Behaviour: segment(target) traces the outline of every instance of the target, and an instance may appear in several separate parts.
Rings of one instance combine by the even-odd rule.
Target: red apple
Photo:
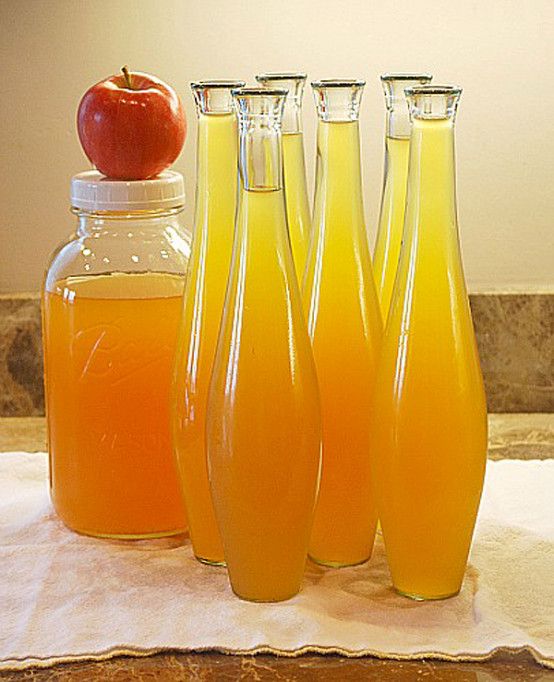
[[[113,179],[131,180],[151,178],[170,166],[178,156],[184,144],[187,127],[185,115],[180,99],[171,87],[154,76],[137,72],[129,72],[124,66],[121,74],[112,76],[92,86],[84,95],[80,102],[77,114],[77,125],[80,142],[86,155],[100,172]]]

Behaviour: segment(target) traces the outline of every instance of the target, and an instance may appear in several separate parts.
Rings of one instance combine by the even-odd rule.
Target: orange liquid
[[[410,174],[403,247],[378,370],[373,416],[375,493],[393,582],[399,592],[416,598],[435,599],[455,594],[461,587],[480,498],[486,459],[487,431],[485,396],[459,250],[456,220],[454,186],[453,123],[449,120],[414,120],[410,154]]]
[[[388,316],[393,288],[397,270],[403,230],[407,183],[409,147],[409,138],[395,138],[386,136],[386,172],[378,231],[375,246],[373,265],[377,290],[380,303],[382,316],[385,322]]]
[[[316,495],[320,458],[320,421],[317,383],[309,339],[306,331],[287,232],[282,191],[243,191],[238,218],[238,236],[210,390],[207,431],[209,472],[215,510],[222,537],[231,584],[237,596],[254,601],[279,601],[293,596],[299,589],[303,575]]]
[[[229,273],[233,239],[237,188],[237,126],[235,114],[198,115],[198,158],[196,218],[186,291],[184,295],[175,372],[173,426],[174,446],[184,494],[191,539],[195,556],[201,561],[212,564],[224,563],[223,547],[216,521],[208,479],[205,441],[207,396]]]
[[[327,161],[318,165],[320,195],[314,211],[314,238],[309,254],[303,291],[304,304],[319,382],[323,427],[323,462],[321,483],[309,549],[310,557],[319,563],[335,566],[353,565],[367,560],[371,554],[377,520],[376,506],[371,487],[370,459],[372,450],[369,417],[376,369],[382,334],[382,323],[373,278],[364,222],[359,173],[359,134],[357,122],[320,122],[318,132],[318,157]]]
[[[75,530],[89,535],[127,537],[153,537],[180,533],[186,528],[185,514],[170,442],[170,387],[184,279],[180,276],[161,274],[121,274],[70,278],[56,283],[54,292],[45,292],[43,304],[46,393],[50,457],[51,493],[56,510],[66,525]]]

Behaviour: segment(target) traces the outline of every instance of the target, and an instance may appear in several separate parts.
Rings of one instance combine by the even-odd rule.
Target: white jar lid
[[[113,180],[96,171],[88,171],[77,174],[71,180],[71,203],[72,207],[89,211],[127,211],[158,210],[176,208],[183,206],[185,202],[185,192],[183,176],[179,172],[166,170],[154,178],[146,180]]]

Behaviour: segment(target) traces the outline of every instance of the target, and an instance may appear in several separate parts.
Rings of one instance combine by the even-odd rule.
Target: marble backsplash
[[[554,293],[483,293],[470,296],[479,349],[486,387],[489,412],[554,412]],[[37,295],[29,294],[0,294],[0,416],[38,416],[44,414],[44,392],[42,378],[42,360],[40,302]]]
[[[0,416],[36,416],[44,414],[44,389],[42,375],[43,370],[41,332],[40,300],[37,295],[11,294],[0,296]]]

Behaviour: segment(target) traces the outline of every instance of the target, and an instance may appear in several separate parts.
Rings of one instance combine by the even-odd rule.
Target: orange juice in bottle
[[[80,220],[76,235],[56,253],[48,270],[43,293],[43,316],[46,404],[49,441],[51,494],[57,512],[69,528],[89,535],[125,538],[157,537],[182,533],[186,528],[184,508],[171,448],[170,427],[170,387],[189,246],[177,218],[185,199],[181,175],[167,171],[154,180],[129,182],[108,180],[95,171],[76,176],[72,182],[72,204]]]
[[[487,431],[485,395],[461,261],[457,227],[454,166],[454,121],[460,90],[452,87],[419,86],[406,89],[412,121],[406,215],[402,249],[377,377],[372,427],[375,455],[373,459],[375,491],[393,583],[398,592],[415,599],[438,599],[451,596],[460,591],[481,494],[486,461]]]
[[[427,74],[386,74],[381,77],[387,111],[385,146],[385,172],[378,229],[373,258],[374,275],[383,318],[386,323],[397,269],[403,230],[407,183],[409,150],[410,123],[407,103],[404,93],[405,88],[414,85],[429,83],[433,77]]]
[[[301,286],[311,234],[311,218],[307,188],[302,119],[302,99],[306,77],[304,73],[284,73],[269,73],[256,76],[257,80],[266,87],[287,89],[287,95],[283,115],[282,128],[283,178],[288,228],[298,281]]]
[[[197,108],[198,125],[196,213],[187,285],[184,297],[175,370],[173,426],[174,446],[184,493],[193,551],[200,561],[211,564],[224,564],[223,548],[214,513],[207,472],[205,442],[205,421],[207,396],[229,271],[233,239],[238,177],[237,159],[238,142],[237,123],[230,91],[245,84],[240,81],[200,81],[191,84]]]
[[[321,485],[309,549],[310,557],[316,562],[332,566],[354,565],[367,560],[371,554],[377,520],[376,505],[371,491],[370,470],[371,444],[369,418],[377,360],[381,342],[382,323],[374,284],[363,213],[358,116],[364,81],[319,81],[313,84],[318,112],[318,146],[317,189],[314,207],[314,233],[303,288],[304,307],[313,348],[321,396],[323,437]]]
[[[208,464],[212,495],[232,587],[237,596],[251,601],[278,601],[292,597],[300,588],[312,522],[320,464],[320,420],[317,380],[287,233],[282,179],[280,119],[286,90],[242,89],[235,93],[239,114],[240,154],[240,189],[235,240],[229,283],[210,387],[207,424]]]

